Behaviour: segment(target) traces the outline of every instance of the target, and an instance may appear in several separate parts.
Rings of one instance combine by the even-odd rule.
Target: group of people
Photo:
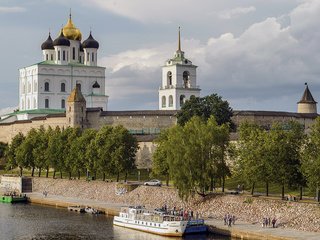
[[[173,209],[168,209],[166,204],[160,209],[163,211],[168,214],[176,216],[180,216],[184,218],[182,219],[188,220],[192,220],[199,219],[199,213],[197,212],[194,214],[193,210],[189,210],[181,208],[182,209],[176,209],[176,207],[173,207]]]
[[[228,213],[228,215],[227,213],[224,217],[224,225],[228,225],[228,227],[230,227],[235,224],[236,219],[235,215],[232,215]]]
[[[272,227],[274,228],[276,227],[276,223],[277,221],[275,217],[271,220],[271,218],[269,217],[264,217],[262,221],[262,225],[263,229],[265,227],[270,227],[272,223]]]

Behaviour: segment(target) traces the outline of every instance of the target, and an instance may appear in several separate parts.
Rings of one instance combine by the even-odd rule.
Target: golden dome
[[[82,35],[79,29],[77,29],[73,23],[71,17],[71,13],[67,23],[63,28],[63,35],[70,40],[76,40],[81,41],[82,37]]]

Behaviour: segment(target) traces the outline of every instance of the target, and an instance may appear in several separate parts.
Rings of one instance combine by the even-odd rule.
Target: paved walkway
[[[231,227],[224,225],[223,219],[219,220],[212,219],[208,219],[204,222],[209,226],[212,231],[219,233],[230,235],[244,239],[281,239],[285,240],[287,239],[320,240],[320,233],[308,232],[301,231],[285,228],[262,228],[260,223],[254,224],[238,221]],[[67,207],[71,205],[78,205],[89,206],[105,211],[106,214],[113,215],[117,215],[120,209],[123,204],[111,203],[100,201],[79,199],[53,195],[48,194],[46,198],[40,193],[29,193],[27,195],[32,203],[55,206],[58,207]]]

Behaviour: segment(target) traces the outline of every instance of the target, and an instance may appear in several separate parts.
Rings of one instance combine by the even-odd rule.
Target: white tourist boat
[[[152,211],[148,210],[142,206],[131,206],[129,207],[122,207],[119,216],[115,216],[113,222],[114,225],[125,227],[155,234],[166,236],[182,236],[185,232],[188,220],[183,220],[182,216],[177,216],[165,214],[160,212]]]

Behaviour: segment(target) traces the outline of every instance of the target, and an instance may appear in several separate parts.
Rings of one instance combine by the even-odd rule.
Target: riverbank
[[[211,221],[215,221],[215,226],[220,223],[219,229],[224,227],[222,219],[226,213],[234,214],[237,218],[237,222],[247,223],[248,226],[254,226],[254,232],[261,232],[261,222],[263,217],[277,217],[278,228],[271,232],[288,229],[292,233],[292,229],[299,230],[299,235],[301,230],[306,231],[303,233],[314,232],[318,237],[320,230],[320,210],[318,205],[314,204],[273,200],[247,196],[223,195],[215,195],[204,198],[196,197],[187,202],[181,201],[176,190],[171,188],[161,187],[151,187],[141,186],[128,193],[117,195],[117,184],[100,181],[94,181],[88,182],[80,180],[51,179],[41,178],[33,178],[33,191],[38,193],[37,197],[42,201],[49,201],[54,196],[56,196],[55,201],[60,199],[62,201],[71,200],[83,202],[83,205],[89,205],[97,207],[96,204],[106,207],[108,212],[109,207],[118,208],[122,205],[135,204],[141,204],[147,207],[160,207],[166,204],[171,207],[191,209],[195,212],[199,212],[200,216]],[[40,194],[44,191],[48,191],[48,196],[46,199]],[[303,238],[307,240],[312,238]]]

